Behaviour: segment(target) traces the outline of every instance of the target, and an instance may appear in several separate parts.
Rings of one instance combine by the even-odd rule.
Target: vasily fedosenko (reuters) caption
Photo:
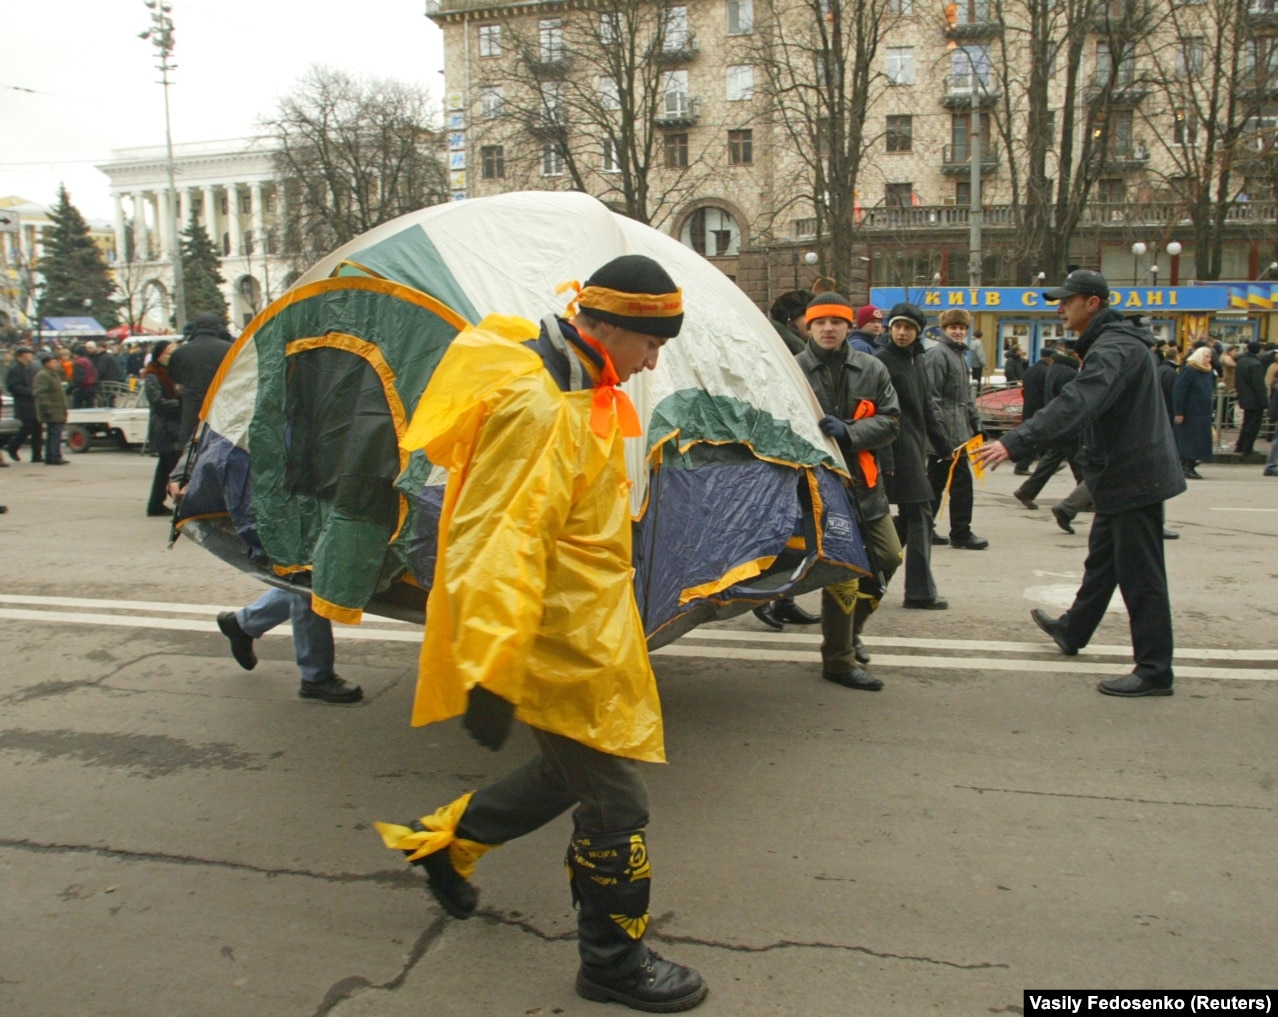
[[[1278,999],[1278,990],[1026,990],[1024,994],[1024,1014],[1057,1014],[1088,1015],[1127,1012],[1146,1012],[1210,1014],[1220,1012],[1273,1013]]]

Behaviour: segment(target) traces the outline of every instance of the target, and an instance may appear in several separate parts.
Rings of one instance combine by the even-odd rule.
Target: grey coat
[[[897,396],[885,366],[874,357],[853,349],[846,343],[837,350],[827,352],[810,339],[807,348],[795,358],[807,377],[823,411],[844,421],[849,433],[848,441],[840,441],[840,447],[849,468],[851,489],[863,521],[871,521],[888,515],[890,509],[881,472],[874,486],[869,486],[858,464],[856,451],[880,449],[890,444],[899,432],[900,410]],[[858,404],[866,399],[874,405],[874,415],[852,420]]]
[[[941,435],[948,447],[932,449],[934,456],[947,456],[980,430],[980,419],[971,390],[972,379],[965,358],[965,349],[951,344],[947,339],[943,339],[924,354],[924,362],[927,367],[932,400]]]
[[[42,366],[31,383],[38,419],[42,423],[65,423],[68,418],[68,404],[64,383],[65,376],[60,368],[55,372]]]

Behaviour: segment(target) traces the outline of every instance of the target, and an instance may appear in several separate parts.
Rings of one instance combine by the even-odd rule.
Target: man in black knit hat
[[[796,358],[808,379],[824,414],[819,423],[821,431],[838,442],[848,468],[847,492],[876,576],[823,589],[821,617],[822,641],[822,675],[826,679],[849,688],[871,691],[881,690],[883,682],[859,666],[870,661],[860,640],[864,624],[879,604],[887,584],[901,562],[901,544],[890,516],[890,509],[874,450],[890,445],[899,432],[900,408],[886,367],[873,356],[852,348],[847,338],[855,321],[855,308],[839,293],[828,292],[817,295],[808,306],[807,319],[811,334],[807,349]]]
[[[661,712],[631,578],[631,527],[623,439],[642,433],[634,408],[617,384],[657,364],[661,347],[681,330],[682,294],[662,267],[645,256],[627,255],[606,263],[585,283],[571,319],[548,315],[537,329],[517,319],[490,318],[456,336],[432,377],[403,443],[449,466],[413,719],[415,726],[464,714],[464,726],[481,745],[496,750],[505,743],[515,717],[529,725],[539,753],[521,768],[409,825],[376,824],[385,844],[425,868],[428,887],[442,907],[457,919],[473,915],[479,899],[470,879],[479,856],[573,809],[574,830],[566,860],[578,914],[579,996],[656,1013],[693,1009],[708,992],[698,972],[663,959],[645,945],[650,885],[646,838],[649,801],[639,763],[665,761]]]

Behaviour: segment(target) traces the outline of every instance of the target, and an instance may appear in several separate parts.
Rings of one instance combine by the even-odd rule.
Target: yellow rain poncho
[[[516,705],[516,717],[528,725],[573,739],[600,751],[645,761],[664,762],[663,727],[657,690],[632,586],[631,525],[622,438],[615,421],[606,439],[591,431],[592,390],[562,392],[535,352],[520,343],[537,335],[537,327],[521,319],[491,317],[457,336],[433,375],[402,443],[407,450],[423,449],[431,462],[448,469],[434,581],[427,604],[426,627],[412,720],[415,727],[463,714],[469,689],[478,684]]]

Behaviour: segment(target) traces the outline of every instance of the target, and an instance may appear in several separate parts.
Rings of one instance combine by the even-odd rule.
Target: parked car
[[[1001,434],[1014,428],[1023,421],[1023,392],[1019,386],[992,389],[977,397],[975,401],[980,416],[982,429],[989,434]]]
[[[71,409],[68,413],[68,421],[64,430],[64,440],[71,452],[82,453],[89,451],[95,441],[110,441],[121,448],[141,447],[146,441],[150,410],[140,385],[132,391],[127,383],[104,382],[99,384],[98,405],[94,408]]]

